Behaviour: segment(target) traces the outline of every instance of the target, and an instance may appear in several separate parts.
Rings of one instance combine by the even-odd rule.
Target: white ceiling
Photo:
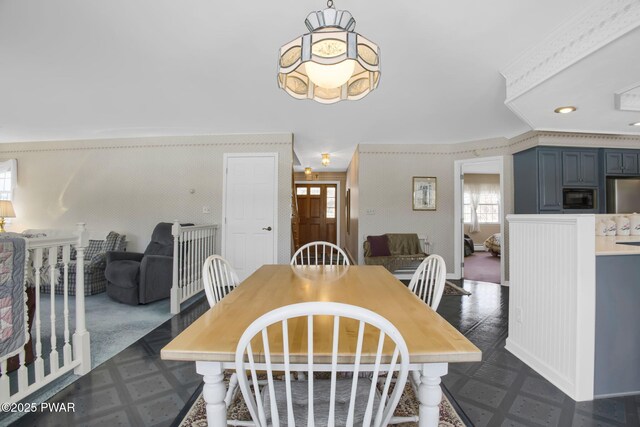
[[[320,152],[332,153],[331,170],[345,170],[357,143],[446,143],[517,135],[531,128],[505,106],[505,82],[499,71],[581,10],[599,0],[527,0],[390,2],[353,0],[336,0],[336,8],[350,10],[357,22],[356,30],[381,46],[382,78],[379,88],[361,101],[327,105],[295,100],[276,87],[277,48],[306,31],[303,20],[310,11],[325,8],[325,1],[219,2],[200,0],[0,0],[0,142],[220,133],[293,132],[301,165],[320,169]],[[577,81],[574,90],[583,90]]]

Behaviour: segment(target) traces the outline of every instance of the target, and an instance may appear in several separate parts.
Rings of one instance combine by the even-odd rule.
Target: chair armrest
[[[109,264],[110,262],[122,260],[131,260],[141,262],[145,254],[133,252],[115,251],[107,251],[106,254],[106,263]]]
[[[173,275],[173,257],[161,255],[145,255],[141,262],[140,269],[140,275],[139,298],[140,303],[146,303],[169,297],[172,285]]]

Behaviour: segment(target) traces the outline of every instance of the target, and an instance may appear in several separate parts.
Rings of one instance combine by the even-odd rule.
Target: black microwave
[[[590,210],[596,209],[597,198],[596,197],[597,189],[581,188],[563,188],[563,209]]]

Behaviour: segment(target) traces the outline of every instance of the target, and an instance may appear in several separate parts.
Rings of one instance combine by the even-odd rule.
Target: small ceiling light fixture
[[[282,46],[279,54],[278,81],[279,87],[295,98],[300,99],[311,99],[321,103],[329,104],[344,100],[360,100],[379,85],[380,74],[379,47],[354,31],[356,22],[348,11],[335,10],[332,0],[327,0],[327,9],[310,13],[306,18],[305,23],[310,32]]]
[[[562,106],[564,107],[559,107],[554,110],[555,113],[562,114],[566,114],[571,113],[577,110],[578,109],[574,106]]]
[[[327,166],[330,164],[330,157],[329,153],[324,153],[320,156],[322,156],[321,164],[326,167]]]
[[[306,176],[310,176],[312,173],[312,168],[310,167],[305,167],[304,172],[304,173]]]
[[[631,123],[630,126],[633,126],[640,127],[640,120],[639,122]]]

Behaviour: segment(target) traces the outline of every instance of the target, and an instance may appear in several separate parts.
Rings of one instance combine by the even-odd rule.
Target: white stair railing
[[[173,277],[171,293],[171,313],[176,314],[180,312],[182,303],[203,290],[202,271],[203,264],[208,256],[216,253],[216,236],[218,225],[214,224],[183,226],[176,221],[173,225],[172,230],[174,241],[173,272]]]
[[[79,223],[77,236],[26,239],[26,256],[30,258],[25,267],[25,283],[34,288],[35,309],[33,321],[30,330],[34,352],[34,361],[27,365],[24,347],[18,355],[19,361],[17,370],[8,373],[8,357],[0,358],[0,402],[17,402],[73,369],[75,374],[82,375],[90,371],[91,367],[90,346],[90,337],[85,325],[84,276],[84,250],[88,243],[85,223]],[[75,319],[70,314],[68,271],[72,246],[77,249],[76,286],[75,307]],[[56,297],[55,289],[59,273],[63,279],[63,294]],[[49,294],[41,293],[40,285],[48,278],[49,286]],[[48,307],[48,316],[44,319],[43,310]],[[74,325],[76,329],[70,341],[71,330]]]

